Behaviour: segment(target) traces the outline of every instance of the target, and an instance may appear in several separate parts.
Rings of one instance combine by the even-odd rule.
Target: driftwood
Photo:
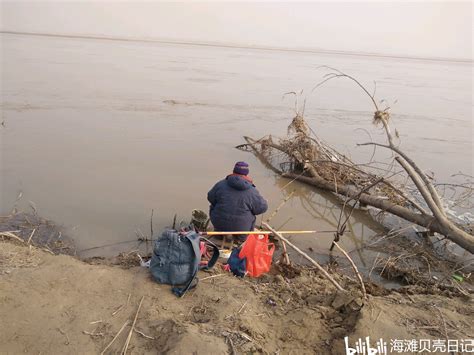
[[[469,252],[474,254],[474,237],[467,227],[447,215],[441,198],[432,181],[407,154],[402,151],[395,143],[398,132],[393,135],[389,123],[390,117],[389,108],[380,110],[374,98],[355,78],[334,69],[335,73],[330,73],[318,86],[334,78],[347,78],[359,85],[370,98],[375,108],[373,123],[382,126],[387,139],[387,144],[368,142],[359,145],[378,147],[391,150],[394,156],[392,165],[387,170],[376,165],[372,158],[368,165],[370,169],[364,169],[320,140],[306,123],[302,115],[298,111],[288,128],[288,138],[276,140],[270,136],[256,140],[245,136],[246,143],[236,147],[254,152],[261,161],[275,172],[290,179],[300,181],[334,193],[342,197],[347,201],[352,199],[362,205],[371,206],[426,228],[431,232],[436,232],[443,235]],[[411,180],[417,195],[411,192],[395,178],[403,174]],[[383,171],[384,175],[372,173],[375,168]],[[402,170],[393,170],[397,163]],[[416,200],[419,194],[423,198],[422,202]],[[286,156],[287,161],[282,161],[281,155]]]

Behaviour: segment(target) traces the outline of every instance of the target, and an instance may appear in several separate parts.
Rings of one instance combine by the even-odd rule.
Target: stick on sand
[[[144,296],[142,296],[141,300],[138,307],[135,317],[133,322],[129,333],[123,349],[122,354],[123,355],[125,355],[128,349],[129,344],[134,330],[134,327],[136,323],[141,306],[144,298]]]
[[[351,265],[360,283],[363,294],[364,299],[367,299],[367,295],[364,283],[362,277],[359,272],[357,267],[352,259],[346,251],[341,247],[339,245],[337,242],[333,242],[333,243],[343,255],[347,258]]]
[[[100,354],[101,355],[103,355],[106,351],[113,343],[124,329],[128,324],[129,322],[129,320],[127,320],[120,329],[111,341],[104,349]]]

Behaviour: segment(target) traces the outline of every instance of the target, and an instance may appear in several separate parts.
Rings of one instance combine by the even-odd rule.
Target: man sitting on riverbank
[[[210,203],[210,217],[215,231],[253,231],[257,215],[264,213],[268,207],[267,202],[260,194],[253,183],[252,179],[248,176],[249,172],[249,167],[247,163],[243,162],[237,162],[234,167],[233,172],[224,179],[215,184],[213,188],[208,193],[208,200]],[[245,236],[239,240],[245,240]]]

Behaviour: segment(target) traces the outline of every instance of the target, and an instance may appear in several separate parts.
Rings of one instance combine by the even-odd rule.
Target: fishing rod
[[[223,232],[219,231],[201,232],[197,232],[201,235],[213,236],[226,235],[237,235],[260,234],[264,234],[268,235],[274,233],[271,231],[257,230],[255,231],[225,231]],[[136,242],[140,243],[145,242],[152,242],[152,240],[146,240],[133,239],[135,240],[122,241],[103,245],[85,249],[76,252],[80,253],[97,249],[124,244]],[[325,233],[334,233],[337,231],[327,231],[305,230],[299,230],[294,231],[278,231],[278,233],[283,234],[302,234]]]
[[[202,232],[198,232],[202,235],[214,236],[221,235],[236,235],[259,234],[270,234],[274,233],[271,231],[261,230],[257,230],[255,231],[220,231]],[[276,231],[280,234],[303,234],[324,233],[334,233],[337,231],[328,231],[306,230],[296,230],[294,231]]]
[[[133,240],[123,241],[107,244],[93,247],[85,249],[83,249],[79,251],[76,252],[79,253],[102,248],[119,245],[120,244],[124,244],[136,242],[141,243],[146,241],[150,241],[151,243],[151,240],[141,240],[135,239]]]

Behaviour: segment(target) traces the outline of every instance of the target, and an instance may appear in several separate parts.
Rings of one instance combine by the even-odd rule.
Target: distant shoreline
[[[256,46],[240,44],[234,44],[199,42],[174,40],[154,39],[129,38],[121,37],[115,37],[95,35],[86,35],[42,33],[11,31],[0,31],[1,34],[32,36],[51,37],[82,39],[106,40],[115,41],[140,42],[156,43],[180,45],[185,45],[230,48],[288,52],[323,54],[368,57],[412,60],[442,62],[448,62],[466,64],[473,64],[473,60],[465,59],[430,57],[405,56],[374,53],[355,52],[334,50],[314,49],[288,48],[265,46]]]

